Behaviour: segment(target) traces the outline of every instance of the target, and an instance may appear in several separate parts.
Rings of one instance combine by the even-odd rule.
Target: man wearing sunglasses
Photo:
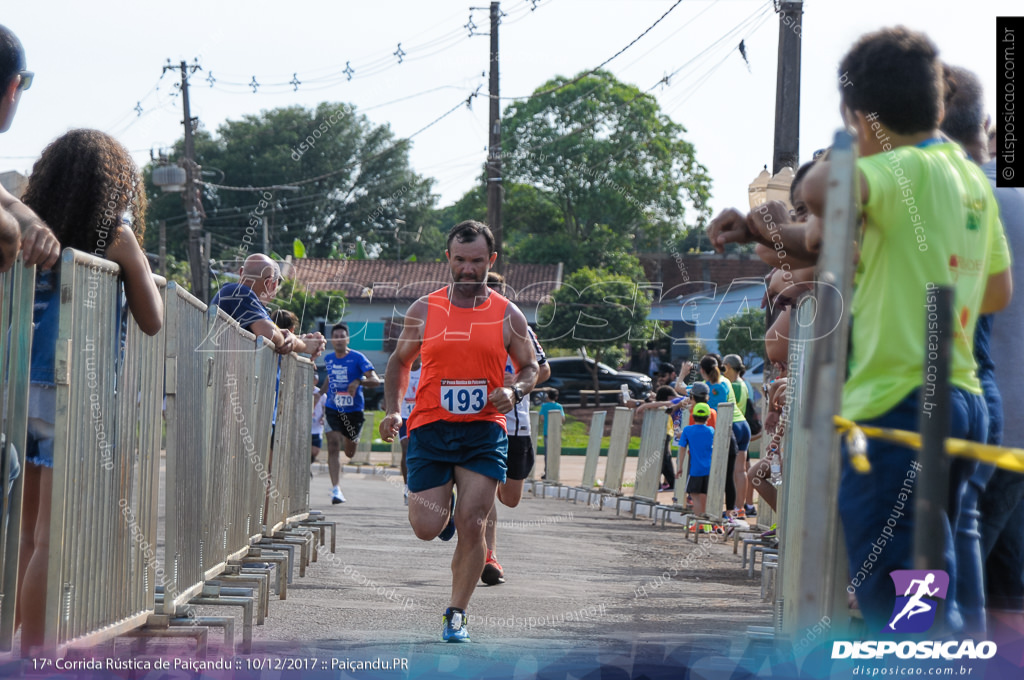
[[[40,265],[47,270],[56,263],[60,255],[60,246],[55,236],[42,220],[0,185],[0,273],[9,270],[13,265],[20,247],[25,265]],[[30,87],[35,74],[26,70],[24,51],[18,38],[6,27],[0,25],[0,132],[6,132],[12,124],[22,92]]]
[[[294,352],[311,354],[314,359],[324,350],[326,342],[321,333],[315,333],[298,336],[277,327],[270,318],[270,314],[265,304],[274,297],[282,280],[280,269],[276,262],[265,254],[253,254],[248,257],[238,272],[240,281],[223,285],[211,302],[219,307],[242,325],[245,330],[264,337],[273,342],[277,352],[283,354]]]

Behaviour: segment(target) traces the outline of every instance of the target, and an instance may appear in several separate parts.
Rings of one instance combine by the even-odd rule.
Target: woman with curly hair
[[[145,193],[141,178],[127,150],[110,136],[96,130],[72,130],[46,146],[32,173],[22,201],[50,226],[63,248],[71,247],[118,263],[129,308],[141,330],[151,336],[162,327],[163,305],[141,244],[144,231]],[[56,342],[58,337],[60,270],[37,272],[35,295],[28,430],[19,573],[18,616],[22,623],[22,652],[24,656],[43,643],[44,608],[36,603],[45,602],[53,467],[53,445],[56,399],[54,376]]]

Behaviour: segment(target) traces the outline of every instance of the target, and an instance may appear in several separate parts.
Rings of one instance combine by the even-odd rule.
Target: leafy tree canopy
[[[203,169],[202,179],[208,183],[239,187],[279,187],[258,191],[233,191],[206,184],[203,189],[204,229],[213,234],[213,256],[226,259],[262,250],[263,221],[267,223],[271,251],[291,252],[294,238],[302,239],[310,257],[325,257],[333,250],[342,256],[355,254],[360,242],[366,251],[384,257],[398,256],[397,238],[403,238],[402,257],[415,254],[421,243],[430,244],[431,212],[437,197],[430,193],[432,181],[413,173],[408,160],[409,143],[395,138],[388,125],[375,125],[349,105],[324,102],[312,110],[297,106],[270,110],[222,124],[214,135],[200,129],[195,136],[196,159]],[[150,201],[149,222],[166,218],[168,252],[186,259],[187,229],[180,195],[166,196],[152,184],[152,167],[145,168]],[[182,157],[183,140],[174,145],[172,161]],[[150,229],[146,238],[155,240],[157,229]],[[146,245],[155,251],[155,243]]]
[[[764,310],[747,307],[743,312],[721,320],[718,327],[719,353],[723,356],[727,354],[737,354],[745,360],[755,356],[760,357],[764,356],[765,322],[765,315]]]
[[[664,115],[653,97],[617,80],[608,72],[600,71],[573,81],[559,76],[541,86],[530,99],[507,107],[503,127],[503,174],[508,181],[534,186],[556,207],[562,219],[546,238],[526,237],[521,255],[532,257],[570,248],[565,261],[569,270],[602,262],[588,258],[609,248],[635,253],[665,249],[685,225],[703,228],[709,217],[710,180],[704,167],[697,162],[693,146],[682,138],[685,129]],[[601,228],[607,228],[616,239],[611,244]]]
[[[638,284],[635,275],[640,266],[635,257],[625,256],[632,259],[630,271],[621,272],[585,267],[570,274],[559,289],[552,294],[552,303],[542,306],[537,313],[537,332],[542,344],[589,353],[597,362],[610,350],[620,351],[624,343],[651,340],[655,334],[654,323],[646,320],[651,307],[651,292]],[[595,371],[594,379],[596,390],[598,378]]]

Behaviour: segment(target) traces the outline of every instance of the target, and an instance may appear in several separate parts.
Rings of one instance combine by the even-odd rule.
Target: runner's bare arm
[[[506,314],[503,333],[507,351],[513,363],[518,369],[512,386],[496,388],[489,397],[489,401],[503,414],[511,411],[515,403],[515,390],[517,386],[523,395],[528,394],[536,384],[539,368],[533,343],[528,334],[526,318],[518,308],[510,302]]]
[[[373,368],[364,373],[364,375],[354,380],[348,385],[347,390],[350,395],[354,397],[356,394],[360,386],[367,387],[377,387],[381,382],[379,377]]]
[[[419,355],[423,339],[423,331],[426,319],[428,304],[425,298],[421,298],[411,305],[404,319],[402,332],[398,340],[396,349],[389,359],[385,374],[385,409],[386,415],[379,427],[379,433],[383,441],[390,443],[397,436],[403,421],[400,412],[400,402],[408,387],[410,368],[415,359]]]

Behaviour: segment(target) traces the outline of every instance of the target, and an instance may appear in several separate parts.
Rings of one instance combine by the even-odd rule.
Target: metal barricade
[[[652,506],[657,504],[658,483],[661,475],[664,441],[667,429],[668,415],[664,409],[645,411],[642,424],[636,471],[632,496],[619,498],[616,502],[616,513],[618,514],[621,502],[626,501],[630,502],[633,517],[635,519],[638,505]]]
[[[632,420],[634,413],[633,409],[622,407],[616,407],[614,414],[604,475],[604,482],[600,489],[604,492],[620,496],[622,486],[624,471],[629,445]]]
[[[173,614],[176,606],[183,604],[201,591],[204,577],[201,526],[203,515],[198,501],[203,495],[204,476],[209,444],[204,423],[209,406],[206,376],[208,361],[213,359],[203,349],[209,330],[206,305],[172,281],[168,286],[166,311],[166,396],[165,555],[164,562],[169,581],[164,588],[163,612]]]
[[[554,488],[556,498],[560,497],[562,485],[560,479],[560,465],[562,445],[562,433],[564,420],[561,416],[553,417],[551,412],[545,421],[544,432],[545,451],[544,456],[544,475],[542,480],[534,483],[534,488],[540,487],[542,497],[546,497],[548,487]]]
[[[860,214],[856,207],[856,149],[852,137],[843,130],[836,134],[830,158],[831,166],[824,220],[824,238],[813,295],[805,299],[796,311],[791,336],[797,335],[795,344],[806,347],[806,356],[799,361],[800,384],[787,403],[791,415],[785,455],[783,497],[780,501],[780,557],[776,580],[776,635],[792,637],[829,619],[834,634],[843,634],[849,623],[846,592],[847,565],[837,508],[840,469],[839,438],[832,419],[840,410],[849,334],[849,301],[855,267],[849,246],[854,237]]]
[[[0,430],[3,434],[3,444],[0,448],[0,481],[9,479],[14,461],[24,470],[33,311],[35,267],[25,267],[19,260],[10,271],[0,276],[0,378],[3,386],[2,409],[0,416]],[[10,651],[13,645],[17,573],[19,557],[23,481],[23,472],[11,484],[0,483],[0,651]]]
[[[280,382],[278,390],[278,416],[274,439],[270,481],[267,490],[268,503],[267,536],[294,522],[305,520],[309,515],[309,455],[310,441],[309,424],[312,418],[312,390],[315,377],[315,366],[307,359],[290,354],[280,358]]]
[[[578,503],[579,495],[586,494],[586,501],[589,506],[591,494],[595,492],[595,487],[597,467],[601,452],[604,427],[607,415],[607,411],[595,411],[591,423],[582,478],[580,485],[576,487],[572,495],[574,503]]]
[[[117,264],[70,249],[64,251],[61,265],[60,318],[55,360],[56,408],[50,542],[45,609],[44,652],[53,655],[71,646],[91,646],[143,625],[155,609],[155,583],[160,576],[156,567],[156,532],[164,345],[164,331],[150,337],[140,331],[122,301]],[[128,327],[122,345],[122,322]],[[162,289],[164,279],[156,277]]]
[[[264,340],[244,330],[222,310],[207,306],[173,283],[169,285],[167,311],[167,445],[165,562],[170,579],[164,590],[163,613],[170,614],[202,592],[205,582],[223,573],[229,561],[247,555],[250,545],[262,535],[264,520],[264,494],[276,374],[276,356]]]

